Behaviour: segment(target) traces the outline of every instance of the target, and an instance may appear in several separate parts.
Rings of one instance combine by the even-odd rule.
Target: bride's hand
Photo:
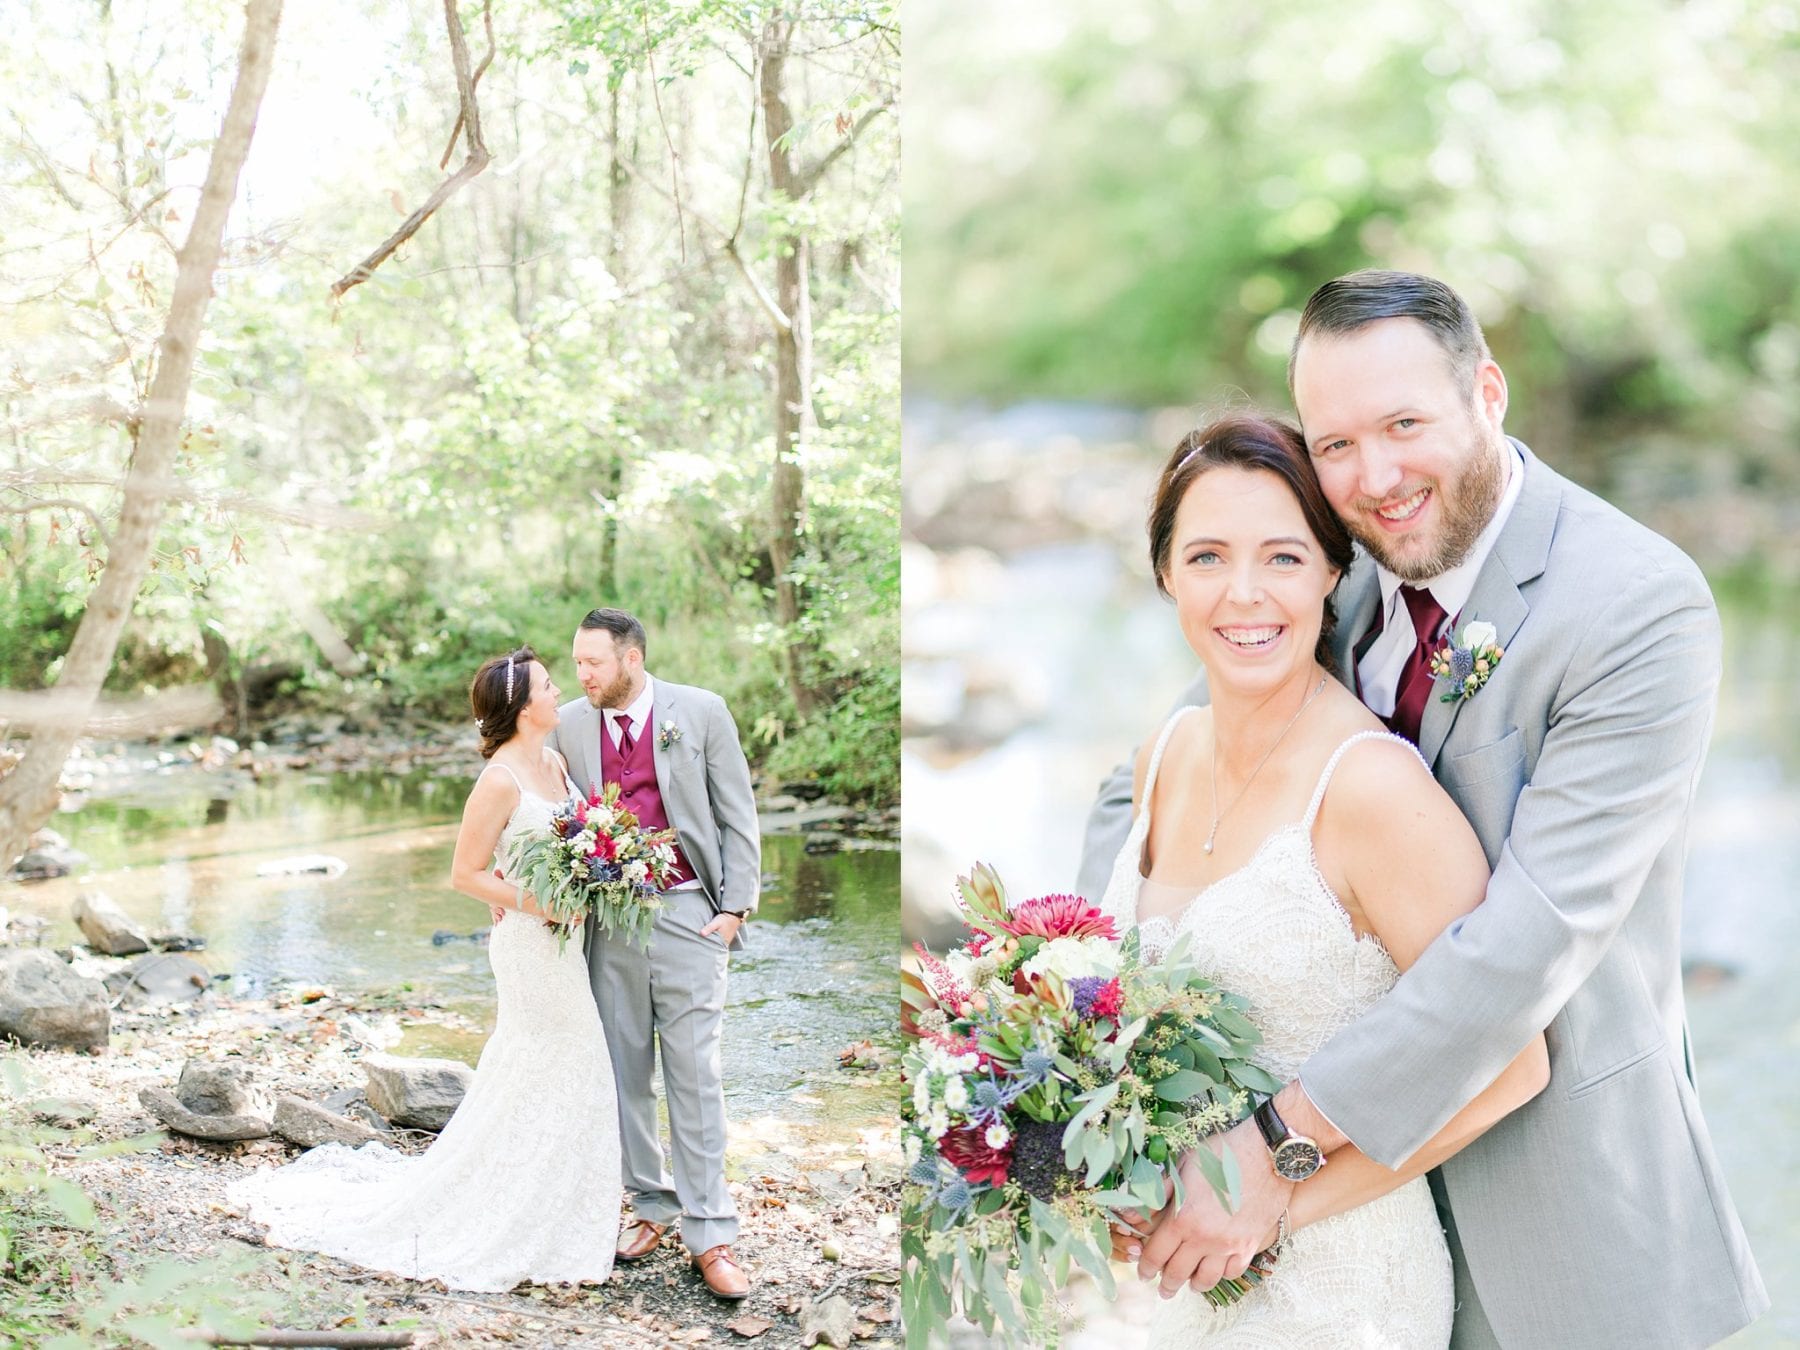
[[[1168,1215],[1172,1206],[1166,1202],[1163,1208],[1147,1216],[1135,1209],[1122,1210],[1109,1226],[1113,1260],[1136,1263],[1142,1254],[1143,1240],[1153,1233]],[[1171,1200],[1173,1192],[1172,1183],[1165,1183],[1165,1200]]]
[[[491,920],[494,925],[498,925],[508,912],[504,907],[491,905],[490,908]]]

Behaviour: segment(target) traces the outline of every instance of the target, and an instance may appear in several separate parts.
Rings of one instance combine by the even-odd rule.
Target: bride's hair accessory
[[[514,695],[514,658],[510,654],[507,658],[505,674],[506,680],[506,698],[509,705]]]
[[[1453,630],[1439,649],[1431,655],[1429,665],[1432,676],[1446,687],[1439,700],[1448,703],[1459,703],[1473,697],[1486,683],[1504,655],[1504,649],[1499,646],[1494,625],[1481,621],[1469,621],[1459,631]]]

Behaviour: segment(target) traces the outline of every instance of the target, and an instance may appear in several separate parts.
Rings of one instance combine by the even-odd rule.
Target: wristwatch
[[[1255,1109],[1254,1118],[1270,1150],[1275,1171],[1282,1179],[1298,1183],[1314,1175],[1326,1162],[1325,1154],[1313,1139],[1292,1132],[1278,1114],[1272,1096]]]

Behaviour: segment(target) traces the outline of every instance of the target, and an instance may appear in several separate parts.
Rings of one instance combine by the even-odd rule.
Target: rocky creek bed
[[[670,1346],[743,1341],[772,1346],[898,1342],[897,1149],[889,1130],[733,1130],[728,1167],[744,1226],[736,1249],[756,1284],[742,1304],[723,1304],[708,1293],[672,1238],[646,1262],[619,1266],[605,1287],[518,1289],[506,1295],[460,1296],[441,1287],[363,1271],[332,1259],[264,1248],[259,1230],[223,1199],[228,1183],[252,1169],[277,1165],[299,1151],[279,1136],[217,1143],[160,1129],[139,1094],[172,1091],[191,1063],[231,1065],[262,1094],[289,1093],[316,1103],[357,1098],[365,1082],[363,1063],[410,1024],[459,1021],[455,1013],[392,999],[343,1000],[327,990],[300,988],[261,999],[231,999],[209,991],[179,1006],[113,1011],[108,1046],[98,1054],[25,1047],[11,1050],[10,1093],[0,1100],[0,1130],[34,1132],[50,1175],[80,1187],[95,1203],[92,1228],[39,1226],[15,1247],[14,1262],[63,1273],[58,1288],[26,1288],[12,1264],[0,1270],[0,1284],[21,1306],[66,1304],[49,1323],[79,1333],[81,1304],[159,1264],[190,1261],[200,1273],[220,1263],[237,1302],[261,1303],[263,1325],[318,1329],[406,1327],[417,1346]],[[383,1142],[408,1152],[429,1146],[429,1132],[389,1129]],[[353,1110],[379,1121],[359,1100]]]

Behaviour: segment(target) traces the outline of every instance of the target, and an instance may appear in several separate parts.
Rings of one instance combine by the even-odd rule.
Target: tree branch
[[[875,118],[891,109],[893,101],[889,100],[868,108],[852,125],[820,161],[798,177],[798,196],[805,196],[811,192],[833,164],[852,147],[860,135]]]
[[[110,537],[99,514],[86,504],[70,498],[52,498],[48,499],[27,499],[19,504],[0,504],[0,514],[24,515],[43,510],[68,510],[87,516],[102,544],[110,547]]]
[[[494,57],[496,48],[491,17],[491,0],[484,0],[483,18],[488,45],[487,53],[472,73],[471,88],[478,86],[480,80]],[[464,113],[459,106],[458,117],[439,165],[440,170],[447,168],[465,123]]]
[[[375,270],[413,236],[439,207],[464,184],[479,174],[489,163],[490,157],[481,132],[474,80],[465,36],[457,9],[457,0],[444,0],[446,19],[461,104],[461,121],[468,149],[464,163],[451,177],[442,182],[421,207],[414,211],[400,227],[364,260],[331,287],[332,299],[338,300],[349,290],[369,279]]]

